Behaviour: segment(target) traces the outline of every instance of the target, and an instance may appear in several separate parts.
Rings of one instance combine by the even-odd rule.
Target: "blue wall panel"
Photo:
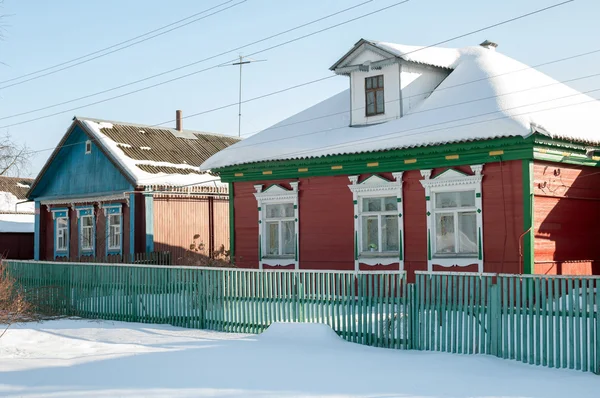
[[[41,197],[54,197],[59,198],[64,197],[83,196],[113,192],[121,192],[131,190],[131,185],[121,173],[99,149],[93,140],[91,153],[85,154],[86,142],[89,138],[77,124],[61,149],[32,193],[32,198]]]

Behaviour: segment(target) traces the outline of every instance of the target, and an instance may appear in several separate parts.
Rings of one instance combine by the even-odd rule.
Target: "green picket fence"
[[[421,272],[416,272],[415,283],[407,284],[405,272],[343,272],[282,270],[276,271],[142,265],[40,262],[4,260],[5,271],[10,273],[43,311],[64,315],[134,322],[159,323],[229,332],[259,333],[275,322],[308,322],[329,324],[344,340],[380,347],[438,351],[462,354],[487,354],[532,364],[600,373],[600,277]]]
[[[482,353],[532,364],[558,368],[565,368],[600,373],[600,293],[600,277],[530,275],[417,272],[412,296],[409,302],[412,306],[412,348],[465,354]]]
[[[130,265],[17,261],[4,261],[7,271],[24,289],[37,305],[46,312],[70,316],[148,323],[165,323],[177,326],[231,332],[260,333],[274,322],[313,322],[329,324],[341,337],[349,341],[380,347],[409,348],[406,274],[402,272],[370,272],[366,273],[307,271],[267,271],[190,267],[167,267],[147,265]]]

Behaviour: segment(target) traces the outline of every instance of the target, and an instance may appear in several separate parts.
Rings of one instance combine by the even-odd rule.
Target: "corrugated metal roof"
[[[196,168],[211,156],[221,150],[239,141],[237,137],[185,130],[183,131],[196,138],[183,138],[175,136],[175,130],[115,122],[110,122],[113,128],[101,128],[101,132],[112,140],[118,145],[125,155],[132,159],[179,164],[188,164]],[[190,171],[173,168],[167,168],[171,171],[160,170],[154,173],[161,172],[171,174],[189,174]],[[99,121],[98,120],[85,118],[85,120]],[[142,169],[149,172],[153,171]]]
[[[7,192],[13,195],[20,200],[25,200],[27,199],[26,195],[30,187],[34,180],[29,178],[12,177],[0,176],[0,192]]]

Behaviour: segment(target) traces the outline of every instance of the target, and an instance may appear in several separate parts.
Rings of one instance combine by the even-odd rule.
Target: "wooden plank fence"
[[[128,264],[63,263],[5,260],[5,269],[41,307],[62,315],[146,323],[166,323],[178,326],[230,332],[259,333],[275,322],[311,322],[328,324],[343,338],[351,342],[380,347],[437,351],[461,354],[486,354],[536,365],[600,373],[600,297],[599,293],[600,277],[421,272],[417,270],[415,283],[407,284],[405,272],[353,272],[288,270],[272,271]]]

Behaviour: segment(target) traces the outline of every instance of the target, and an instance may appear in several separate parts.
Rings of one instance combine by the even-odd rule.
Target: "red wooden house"
[[[218,173],[229,185],[234,198],[232,248],[237,266],[349,270],[448,270],[509,273],[599,274],[600,249],[597,224],[600,216],[600,181],[598,149],[600,142],[600,103],[530,67],[495,51],[496,44],[489,42],[462,49],[419,47],[361,40],[330,68],[337,74],[349,77],[350,88],[211,157],[201,167]]]

